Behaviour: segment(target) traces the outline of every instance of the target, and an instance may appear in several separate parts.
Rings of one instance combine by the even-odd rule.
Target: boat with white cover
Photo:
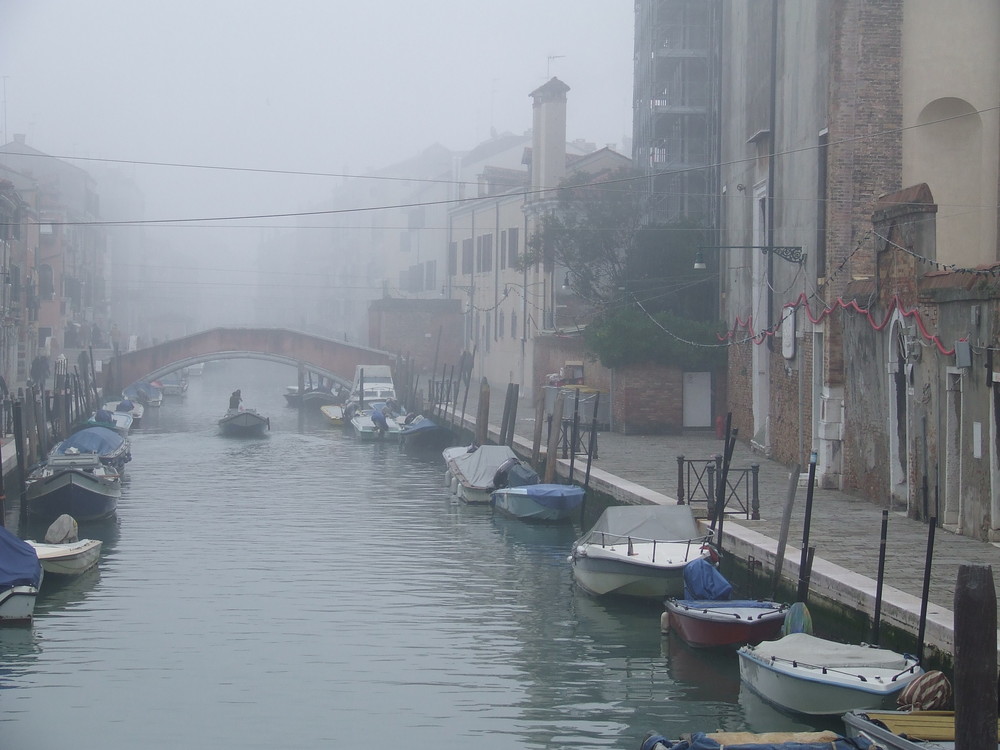
[[[710,544],[711,535],[700,532],[689,505],[643,505],[639,506],[613,506],[606,509],[592,528],[574,543],[570,557],[574,579],[581,588],[595,595],[620,595],[661,600],[682,595],[684,587],[683,571],[688,562],[702,557],[711,559],[717,554]]]
[[[868,645],[842,644],[804,633],[793,633],[775,641],[766,641],[755,646],[745,646],[738,651],[741,682],[767,701],[786,710],[809,715],[841,715],[849,711],[893,707],[900,692],[924,672],[915,657]]]
[[[512,484],[510,477],[498,476],[498,472],[510,470],[514,465],[523,465],[519,457],[508,445],[483,445],[481,446],[462,446],[445,448],[442,452],[447,468],[445,480],[450,491],[467,504],[488,504],[492,502],[493,492],[498,488]],[[527,466],[532,475],[517,481],[518,485],[533,484],[538,482],[537,474]]]

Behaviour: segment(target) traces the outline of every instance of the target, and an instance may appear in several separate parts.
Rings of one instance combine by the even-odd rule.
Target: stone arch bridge
[[[395,365],[396,357],[391,353],[286,329],[246,328],[215,328],[115,356],[103,367],[105,393],[115,393],[135,381],[156,379],[170,372],[202,362],[221,359],[258,359],[287,364],[298,369],[300,374],[312,372],[347,386],[352,385],[356,365]]]

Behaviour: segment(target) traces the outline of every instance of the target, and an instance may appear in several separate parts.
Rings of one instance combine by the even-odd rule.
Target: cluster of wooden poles
[[[14,438],[17,464],[19,506],[22,526],[26,525],[25,479],[31,466],[44,459],[52,447],[71,433],[73,425],[87,418],[96,408],[99,396],[92,358],[81,358],[81,362],[70,371],[63,361],[57,361],[53,387],[45,390],[42,384],[30,383],[24,388],[18,389],[17,397],[6,397],[0,406],[3,435],[12,434]],[[0,526],[5,522],[7,493],[2,469],[3,457],[0,450]]]

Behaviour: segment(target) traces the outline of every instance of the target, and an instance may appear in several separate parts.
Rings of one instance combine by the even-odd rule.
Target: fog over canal
[[[0,740],[5,748],[53,749],[70,745],[110,750],[144,748],[323,748],[343,747],[486,748],[636,747],[650,728],[669,735],[714,728],[768,730],[799,725],[741,693],[735,654],[706,655],[658,633],[659,606],[599,602],[574,589],[566,556],[579,529],[534,526],[493,517],[489,509],[458,504],[444,490],[441,457],[421,459],[401,454],[396,445],[364,443],[316,419],[299,432],[296,412],[284,406],[283,387],[294,382],[294,369],[257,362],[233,360],[210,364],[182,399],[169,399],[132,438],[134,459],[115,523],[81,527],[81,535],[105,540],[99,572],[80,581],[42,589],[32,630],[0,630]],[[241,387],[245,404],[270,416],[272,429],[264,440],[221,438],[216,424],[233,389]]]

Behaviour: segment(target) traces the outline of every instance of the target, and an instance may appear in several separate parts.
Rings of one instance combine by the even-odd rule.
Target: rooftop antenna
[[[547,80],[551,78],[551,65],[554,60],[564,58],[566,55],[549,55],[547,58],[547,69],[546,78]]]

